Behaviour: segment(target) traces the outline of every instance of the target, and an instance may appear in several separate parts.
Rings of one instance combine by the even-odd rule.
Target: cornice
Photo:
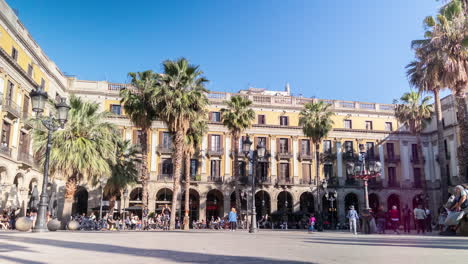
[[[3,58],[25,78],[33,87],[34,88],[38,88],[39,86],[21,67],[17,62],[13,60],[9,54],[2,48],[0,46],[0,56]]]

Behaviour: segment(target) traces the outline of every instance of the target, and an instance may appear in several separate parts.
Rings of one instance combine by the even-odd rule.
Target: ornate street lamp
[[[379,177],[382,169],[381,163],[378,161],[368,160],[367,153],[363,144],[359,144],[359,149],[360,151],[358,161],[347,163],[347,170],[348,174],[352,175],[356,178],[364,181],[365,209],[368,210],[370,209],[369,205],[368,188],[368,179]]]
[[[102,217],[103,200],[103,196],[104,188],[106,184],[108,179],[106,178],[100,178],[100,183],[101,191],[100,208],[99,219],[103,218]]]
[[[36,223],[33,232],[44,232],[48,231],[47,226],[47,212],[48,202],[47,191],[49,167],[50,152],[51,148],[52,133],[61,128],[63,128],[68,119],[68,115],[70,108],[66,103],[66,99],[61,97],[61,102],[55,105],[57,112],[57,116],[55,117],[50,113],[48,117],[41,118],[42,125],[48,130],[47,141],[45,156],[43,180],[42,192],[40,198],[39,208]],[[40,89],[38,90],[33,90],[30,94],[32,105],[32,109],[38,118],[41,116],[45,109],[45,105],[48,99],[47,93]]]
[[[248,135],[243,142],[242,149],[245,156],[248,161],[253,164],[252,177],[252,190],[251,188],[252,195],[251,206],[252,204],[251,211],[251,224],[249,229],[249,233],[257,233],[256,209],[255,202],[256,178],[255,180],[257,162],[265,157],[266,150],[265,146],[261,142],[257,145],[257,149],[254,151],[252,156],[250,156],[250,150],[252,143]]]
[[[331,225],[333,229],[334,227],[334,204],[333,202],[337,199],[338,195],[337,191],[335,190],[332,192],[326,192],[325,195],[326,199],[330,202],[330,206],[331,220]]]

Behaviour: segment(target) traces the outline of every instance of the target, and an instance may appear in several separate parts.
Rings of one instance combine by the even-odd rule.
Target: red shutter
[[[206,149],[211,150],[211,136],[213,135],[208,135],[208,148]]]
[[[213,112],[209,112],[209,121],[213,121],[212,115],[213,117]]]

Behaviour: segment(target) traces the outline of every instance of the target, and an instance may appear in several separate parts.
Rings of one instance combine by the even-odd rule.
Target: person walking
[[[402,217],[404,229],[404,233],[410,233],[411,227],[410,228],[410,224],[412,217],[412,213],[410,209],[406,203],[402,211]]]
[[[387,217],[383,206],[380,206],[378,212],[376,213],[377,225],[378,233],[381,234],[385,234],[386,222]]]
[[[426,232],[431,233],[432,233],[432,217],[430,209],[429,209],[427,205],[424,210],[425,210],[426,217],[425,222]]]
[[[236,209],[234,208],[232,208],[228,215],[228,219],[230,224],[230,231],[233,232],[236,230],[237,222],[237,216]]]
[[[350,228],[350,232],[354,234],[355,235],[357,235],[357,222],[359,218],[358,214],[354,208],[354,206],[350,206],[350,209],[347,214],[347,217],[349,221]]]
[[[315,230],[314,226],[315,226],[316,219],[314,215],[315,214],[311,214],[310,218],[309,219],[309,232],[314,232]]]
[[[421,230],[424,235],[425,233],[425,228],[426,230],[425,223],[426,215],[425,211],[422,207],[422,205],[418,205],[418,207],[414,209],[414,213],[417,229],[417,234],[419,234]]]
[[[392,208],[389,213],[390,215],[390,219],[392,224],[392,228],[393,228],[395,234],[400,234],[398,230],[399,226],[400,214],[397,208],[397,206],[393,205]]]

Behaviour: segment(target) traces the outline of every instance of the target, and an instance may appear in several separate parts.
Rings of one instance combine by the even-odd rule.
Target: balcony
[[[15,103],[12,99],[6,98],[3,103],[3,110],[7,112],[12,118],[12,119],[16,118],[20,118],[21,114],[21,109],[19,105]]]
[[[328,187],[338,187],[339,185],[339,181],[337,177],[336,176],[334,177],[328,178],[327,181]]]
[[[259,178],[257,175],[256,179],[256,183],[259,184],[267,185],[272,184],[271,177],[264,177],[260,176]]]
[[[171,174],[159,174],[157,177],[157,181],[162,182],[172,182],[173,180],[173,175]]]
[[[247,176],[239,175],[238,182],[240,184],[248,184],[249,182],[249,178]]]
[[[208,178],[208,182],[217,183],[222,183],[223,181],[223,177],[221,176],[209,176]]]
[[[220,147],[221,148],[218,148],[208,149],[207,154],[209,157],[218,157],[223,155],[224,153],[224,149]]]
[[[343,160],[353,162],[357,160],[357,155],[354,154],[354,152],[348,151],[346,153],[345,151],[342,155]]]
[[[313,179],[299,179],[299,185],[315,185],[315,180]]]
[[[160,155],[170,155],[172,154],[174,150],[172,146],[163,145],[159,145],[157,148],[156,152]]]
[[[370,179],[368,182],[368,187],[372,189],[379,189],[383,188],[383,185],[381,181],[377,181],[374,177],[374,179]]]
[[[289,177],[278,177],[277,180],[277,185],[293,185],[294,183],[293,178]]]
[[[400,186],[399,182],[395,181],[389,181],[388,183],[388,187],[399,188]]]
[[[301,161],[306,160],[313,160],[313,156],[310,152],[308,153],[301,153],[298,155],[298,159]]]
[[[336,153],[328,152],[323,152],[325,153],[320,153],[320,161],[323,163],[333,163],[336,159]]]
[[[357,186],[359,185],[359,181],[358,180],[353,178],[348,178],[350,179],[346,179],[345,184],[347,186]]]
[[[2,154],[6,156],[11,157],[11,149],[10,147],[6,145],[2,145],[1,147],[0,145],[0,154]]]
[[[424,159],[425,158],[421,158],[412,156],[411,159],[411,163],[416,164],[414,165],[421,164],[421,162],[425,162]]]
[[[388,163],[399,163],[400,161],[400,156],[398,155],[391,155],[393,156],[389,156],[385,157],[385,162]]]
[[[278,152],[277,155],[277,159],[291,159],[293,156],[293,154],[289,152]]]
[[[23,152],[19,152],[18,155],[18,161],[19,161],[24,165],[31,167],[34,165],[34,160],[33,156],[28,153]]]

